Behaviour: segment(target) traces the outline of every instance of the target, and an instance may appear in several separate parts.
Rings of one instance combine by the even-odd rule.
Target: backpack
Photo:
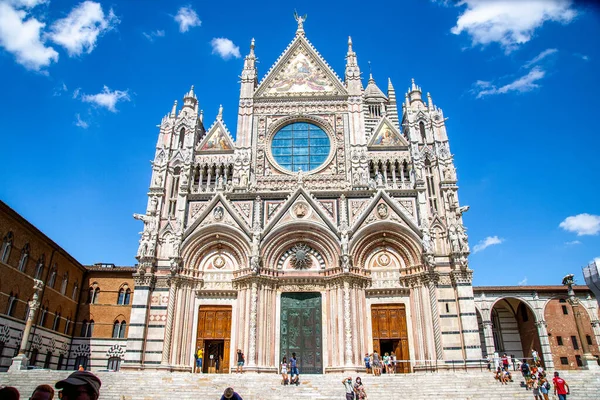
[[[548,381],[546,381],[543,385],[544,389],[549,390],[551,389],[551,387]]]

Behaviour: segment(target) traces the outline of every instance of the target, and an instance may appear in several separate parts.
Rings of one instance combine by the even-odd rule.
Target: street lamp
[[[579,339],[583,352],[582,362],[583,364],[583,368],[596,370],[600,369],[594,356],[590,353],[590,349],[585,336],[583,322],[580,309],[580,301],[576,296],[573,288],[574,280],[574,274],[570,274],[563,277],[562,284],[568,288],[568,300],[572,307]]]

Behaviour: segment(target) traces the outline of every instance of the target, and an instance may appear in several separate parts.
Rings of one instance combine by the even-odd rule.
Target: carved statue
[[[303,186],[304,181],[303,176],[303,172],[301,168],[299,168],[297,178],[298,186]]]
[[[150,206],[149,211],[151,215],[155,215],[156,214],[158,205],[158,201],[157,197],[152,197]]]
[[[448,181],[456,180],[456,176],[454,167],[451,165],[444,167],[444,179]]]
[[[460,248],[459,241],[456,231],[455,227],[451,227],[449,233],[449,237],[451,245],[452,251],[452,252],[456,253],[460,252]]]
[[[157,187],[162,187],[163,180],[162,175],[159,174],[158,176],[157,174],[154,180],[154,186]]]
[[[257,274],[259,273],[260,265],[260,257],[258,256],[252,256],[250,260],[250,267],[251,271],[255,274]]]
[[[460,244],[462,251],[466,253],[470,251],[468,243],[468,236],[465,231],[463,227],[459,224],[457,228],[457,233]]]
[[[428,229],[423,229],[423,240],[422,238],[423,249],[425,253],[431,253],[433,250],[433,246],[431,237]]]
[[[351,262],[350,256],[346,254],[343,254],[340,259],[340,262],[343,272],[350,272]]]
[[[149,237],[154,230],[155,228],[155,217],[150,215],[140,214],[134,213],[133,215],[134,219],[140,220],[144,222],[144,228],[142,232],[139,233],[142,234],[147,237]]]
[[[299,16],[296,10],[294,12],[294,17],[298,24],[298,30],[303,30],[303,22],[305,22],[307,18],[307,14],[306,14],[303,16]]]
[[[383,186],[383,176],[379,170],[378,169],[375,175],[375,180],[377,187]]]
[[[463,213],[468,211],[470,208],[470,206],[466,205],[467,206],[462,206],[457,209],[457,216],[460,217],[461,217]]]

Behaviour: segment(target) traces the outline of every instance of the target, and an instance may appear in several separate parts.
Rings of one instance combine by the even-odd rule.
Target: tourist
[[[389,372],[389,354],[386,352],[385,351],[383,358],[383,368],[386,374],[390,373]]]
[[[79,371],[85,371],[84,367],[82,366],[84,365],[79,365],[78,370]]]
[[[392,352],[390,356],[390,370],[392,374],[395,374],[396,369],[396,365],[397,361],[396,356],[394,352]]]
[[[99,396],[99,391],[101,384],[100,379],[90,372],[82,371],[76,371],[69,375],[69,377],[56,383],[54,388],[62,389],[59,396],[62,400],[97,400]]]
[[[292,354],[291,360],[290,358],[291,369],[290,373],[291,377],[290,383],[293,384],[299,385],[299,372],[297,366],[297,361],[296,354],[294,351]]]
[[[528,390],[530,388],[528,382],[529,382],[530,374],[530,369],[526,359],[524,359],[521,365],[521,372],[524,379],[526,383],[526,390]]]
[[[18,390],[14,387],[7,386],[0,388],[0,400],[19,400],[20,398],[20,394]]]
[[[243,400],[241,396],[232,389],[234,388],[229,387],[225,389],[224,393],[221,398],[221,400]]]
[[[539,382],[536,376],[534,374],[531,379],[531,386],[533,395],[535,400],[543,400],[543,398],[540,392],[540,387]]]
[[[364,359],[366,371],[366,373],[370,373],[371,372],[371,368],[370,357],[368,353],[366,353]]]
[[[241,349],[238,349],[237,352],[237,362],[236,373],[243,373],[244,359],[244,355]]]
[[[551,388],[550,384],[545,376],[541,378],[540,383],[540,391],[543,396],[544,400],[549,400],[549,393]]]
[[[497,368],[497,369],[495,378],[502,384],[507,384],[508,381],[504,370],[500,367]]]
[[[513,382],[512,376],[510,372],[509,368],[507,368],[503,370],[503,372],[507,381]]]
[[[345,388],[346,397],[346,400],[354,400],[354,389],[352,383],[352,378],[348,377],[341,381],[342,382]]]
[[[203,361],[204,349],[200,347],[198,347],[196,354],[196,373],[201,373],[202,371],[202,365]]]
[[[375,377],[376,376],[380,376],[381,374],[381,361],[378,353],[376,352],[378,351],[374,351],[373,354],[373,365],[372,363]]]
[[[533,349],[532,348],[531,352],[533,360],[533,364],[536,365],[538,365],[540,363],[540,359],[537,351]]]
[[[558,400],[566,400],[568,395],[570,391],[569,386],[566,381],[559,376],[559,372],[555,372],[554,375],[553,381],[554,387],[554,395],[558,395]]]
[[[504,353],[501,359],[502,361],[502,368],[506,370],[507,370],[509,365],[509,361],[506,353]]]
[[[289,385],[288,370],[287,358],[284,356],[282,360],[280,370],[281,370],[282,382],[283,385]]]
[[[37,386],[30,398],[30,400],[52,400],[54,397],[54,390],[51,386],[46,384],[42,384],[42,385]]]
[[[355,395],[357,400],[366,400],[367,396],[363,385],[360,377],[357,377],[355,381],[354,388]]]

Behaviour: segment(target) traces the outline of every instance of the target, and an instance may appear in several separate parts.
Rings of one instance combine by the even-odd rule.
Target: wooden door
[[[197,347],[204,348],[206,354],[205,341],[222,339],[224,342],[223,359],[219,369],[224,372],[229,372],[230,362],[230,348],[231,330],[232,306],[201,306],[199,312],[197,338]]]
[[[409,360],[410,358],[408,347],[408,337],[406,317],[406,310],[404,304],[380,304],[372,306],[371,312],[372,322],[373,350],[378,352],[381,356],[380,349],[380,340],[398,340],[394,350],[397,360]],[[404,373],[410,372],[410,363],[399,363],[397,367],[397,372]]]

